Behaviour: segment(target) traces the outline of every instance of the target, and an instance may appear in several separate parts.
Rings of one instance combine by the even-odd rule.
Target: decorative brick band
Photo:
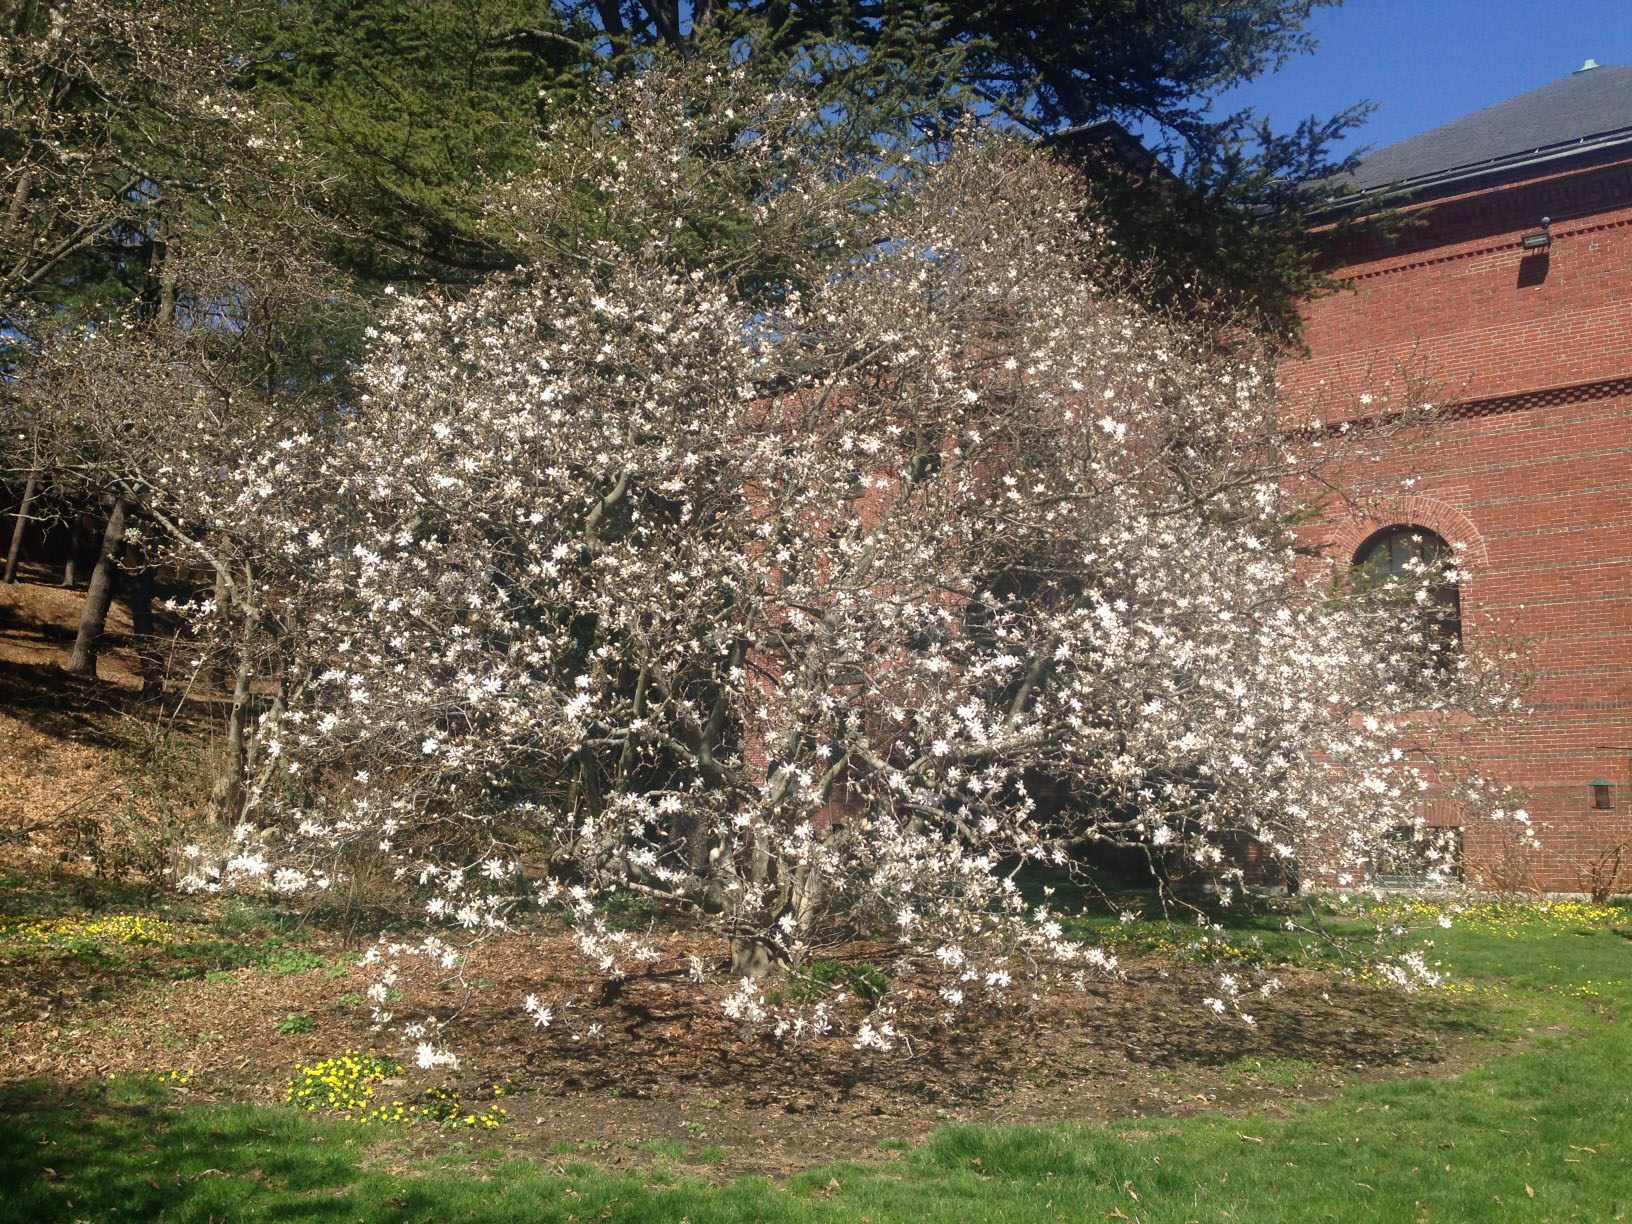
[[[1632,378],[1615,378],[1460,402],[1446,407],[1443,411],[1451,419],[1472,419],[1544,407],[1566,405],[1620,397],[1632,396]]]
[[[1522,251],[1522,242],[1517,239],[1507,239],[1500,242],[1477,246],[1443,255],[1416,259],[1362,272],[1352,273],[1342,279],[1352,281],[1365,281],[1507,251]],[[1552,236],[1555,242],[1579,237],[1632,225],[1632,217],[1582,226],[1566,231],[1554,230]]]
[[[1469,420],[1546,407],[1569,405],[1616,398],[1632,398],[1632,376],[1545,388],[1499,396],[1443,404],[1436,410],[1441,420]],[[1336,419],[1313,426],[1296,426],[1285,431],[1289,437],[1315,437],[1358,429],[1380,428],[1397,423],[1401,418],[1400,412],[1386,411],[1365,417]]]

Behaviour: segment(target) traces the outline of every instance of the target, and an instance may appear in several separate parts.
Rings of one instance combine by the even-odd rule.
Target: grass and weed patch
[[[262,926],[224,934],[219,925],[165,918],[148,913],[126,913],[0,918],[0,954],[18,962],[63,960],[130,978],[186,980],[242,970],[289,975],[320,971],[337,978],[346,975],[346,967],[304,945],[308,934],[294,929],[268,932]]]
[[[1311,1083],[1327,1083],[1333,1080],[1334,1074],[1331,1069],[1304,1059],[1294,1058],[1249,1058],[1238,1061],[1222,1071],[1221,1078],[1226,1084],[1291,1088],[1300,1088]]]
[[[870,964],[845,962],[834,959],[818,959],[800,968],[788,970],[782,990],[788,998],[799,1000],[827,998],[837,994],[848,994],[870,1003],[878,1001],[889,990],[889,980],[879,968]]]
[[[176,1105],[162,1079],[63,1091],[43,1086],[12,1090],[0,1103],[0,1176],[17,1189],[0,1210],[19,1220],[123,1217],[181,1221],[334,1220],[628,1221],[654,1224],[809,1221],[1015,1222],[1121,1219],[1166,1224],[1196,1220],[1613,1221],[1632,1212],[1632,1085],[1632,1029],[1618,1019],[1632,1003],[1632,946],[1611,927],[1625,924],[1624,912],[1590,916],[1553,911],[1499,914],[1443,929],[1425,914],[1418,945],[1469,986],[1472,1003],[1497,1009],[1526,1048],[1455,1079],[1353,1083],[1329,1103],[1296,1105],[1291,1089],[1316,1068],[1293,1057],[1264,1056],[1240,1062],[1227,1074],[1289,1090],[1272,1115],[1152,1119],[1106,1125],[953,1126],[913,1151],[886,1141],[889,1162],[815,1167],[780,1186],[759,1178],[714,1187],[668,1167],[628,1173],[600,1169],[588,1144],[560,1144],[539,1161],[505,1160],[499,1151],[391,1165],[372,1146],[385,1129],[344,1121],[395,1106],[391,1090],[402,1069],[394,1060],[358,1053],[305,1069],[311,1098],[280,1109]],[[655,1143],[644,1154],[668,1163],[679,1145]],[[706,1148],[689,1158],[699,1165],[726,1158],[722,1149]],[[1468,1006],[1454,993],[1431,1006]]]

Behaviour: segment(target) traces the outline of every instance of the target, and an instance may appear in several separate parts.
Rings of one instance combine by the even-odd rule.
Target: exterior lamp
[[[1611,794],[1611,783],[1603,778],[1589,782],[1592,791],[1593,801],[1593,808],[1603,810],[1611,809],[1613,805]]]
[[[1521,238],[1521,248],[1526,251],[1544,250],[1550,247],[1552,240],[1550,232],[1550,218],[1542,217],[1540,229],[1525,232]]]

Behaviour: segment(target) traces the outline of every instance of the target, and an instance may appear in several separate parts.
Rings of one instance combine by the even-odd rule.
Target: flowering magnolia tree
[[[274,774],[250,799],[257,823],[287,831],[272,850],[246,827],[229,862],[196,855],[190,883],[208,888],[248,877],[291,891],[327,881],[319,865],[344,846],[393,862],[437,925],[476,934],[503,927],[518,904],[553,907],[570,917],[585,953],[610,974],[657,954],[642,937],[604,924],[600,902],[634,894],[689,909],[730,942],[729,1014],[798,1034],[832,1023],[823,1009],[772,1009],[757,983],[778,962],[798,963],[836,932],[889,930],[941,962],[947,1011],[1041,971],[1059,980],[1115,968],[1110,956],[1067,939],[1056,916],[1023,901],[1015,873],[1030,864],[1069,870],[1084,845],[1138,847],[1182,880],[1239,888],[1238,850],[1249,842],[1306,879],[1354,877],[1382,832],[1408,823],[1443,766],[1410,748],[1392,710],[1504,710],[1511,699],[1492,671],[1414,628],[1414,590],[1334,587],[1289,529],[1335,437],[1284,429],[1267,369],[1104,291],[1090,207],[1069,175],[1029,151],[971,134],[940,159],[866,175],[804,164],[776,98],[738,99],[732,164],[767,168],[754,208],[770,241],[792,234],[821,261],[677,257],[669,233],[639,226],[489,282],[463,300],[403,299],[374,335],[361,401],[315,428],[274,436],[240,471],[186,482],[214,492],[194,516],[254,538],[290,579],[263,589],[268,617],[299,626],[295,683],[259,733]],[[674,191],[697,166],[692,114],[641,93],[585,174],[609,194]],[[503,215],[545,216],[578,181],[516,184]],[[381,954],[380,1019],[401,951],[454,957],[448,933]],[[876,1016],[855,1037],[885,1047],[893,1031]],[[781,281],[740,275],[748,267],[783,266]],[[560,1004],[526,1000],[541,1024]]]

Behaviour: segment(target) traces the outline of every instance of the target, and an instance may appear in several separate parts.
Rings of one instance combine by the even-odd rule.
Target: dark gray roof
[[[1599,66],[1577,72],[1519,96],[1367,155],[1345,185],[1360,193],[1395,184],[1422,187],[1438,182],[1474,176],[1549,154],[1565,155],[1616,136],[1632,137],[1632,66]]]

